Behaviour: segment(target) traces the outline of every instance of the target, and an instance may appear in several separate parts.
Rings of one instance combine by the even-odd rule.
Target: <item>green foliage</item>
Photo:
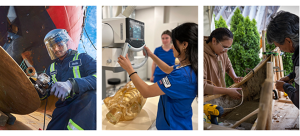
[[[282,55],[283,69],[287,71],[285,71],[285,76],[292,72],[293,70],[293,63],[291,58],[292,58],[293,53],[283,52],[282,52],[283,53]],[[269,44],[267,43],[269,42],[266,42],[266,51],[268,52],[273,50],[277,47],[273,44],[275,43]],[[267,39],[265,35],[265,41],[267,41]]]
[[[232,32],[234,36],[232,47],[233,48],[227,52],[228,56],[232,64],[232,66],[237,76],[241,76],[244,77],[247,73],[243,71],[247,68],[251,68],[252,69],[260,62],[259,53],[260,47],[259,39],[260,41],[260,36],[257,29],[256,24],[256,22],[253,18],[252,22],[248,17],[244,18],[241,13],[239,9],[237,8],[232,17],[230,24],[230,29]],[[226,87],[230,86],[234,83],[230,76],[229,77],[226,73],[225,82],[226,80]]]
[[[215,29],[223,27],[224,29],[224,27],[227,28],[228,28],[228,27],[225,20],[224,20],[222,16],[220,16],[219,21],[215,20]]]
[[[230,29],[232,32],[236,31],[238,27],[237,26],[240,22],[243,23],[244,22],[244,18],[242,14],[240,12],[239,8],[237,8],[234,13],[234,14],[231,19],[230,25]]]

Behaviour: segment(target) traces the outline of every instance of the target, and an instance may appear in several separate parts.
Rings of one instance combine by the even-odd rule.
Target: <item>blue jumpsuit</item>
[[[157,117],[156,122],[156,128],[159,130],[193,130],[192,123],[192,114],[193,114],[191,105],[194,99],[198,93],[198,84],[197,77],[195,73],[192,69],[190,65],[176,69],[177,66],[174,66],[174,70],[168,75],[157,82],[157,83],[160,88],[165,94],[160,96],[158,107]]]
[[[170,49],[170,50],[166,52],[165,49],[164,51],[161,45],[160,47],[158,47],[154,50],[154,54],[159,58],[170,66],[174,66],[175,64],[175,58],[173,53],[173,49]],[[163,78],[164,77],[168,75],[165,73],[157,66],[155,69],[153,76],[154,76],[154,82],[156,82]]]
[[[76,82],[78,86],[79,93],[74,95],[73,98],[68,98],[64,101],[58,100],[55,105],[56,107],[52,115],[52,119],[47,126],[47,130],[65,130],[69,129],[69,130],[73,129],[82,130],[80,129],[87,130],[96,130],[96,69],[96,61],[86,53],[82,53],[78,55],[78,59],[74,60],[74,56],[77,55],[77,51],[73,50],[68,50],[67,55],[63,60],[55,59],[55,70],[50,71],[52,65],[49,66],[46,73],[52,77],[50,81],[54,80],[52,75],[55,75],[56,80],[62,82],[66,82],[69,78],[73,78]],[[79,67],[80,78],[75,76],[74,67]]]

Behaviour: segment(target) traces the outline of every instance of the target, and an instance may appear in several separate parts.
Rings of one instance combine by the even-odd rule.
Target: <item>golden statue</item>
[[[104,98],[104,102],[109,111],[106,115],[106,117],[110,123],[114,124],[114,125],[120,121],[126,121],[134,119],[141,110],[144,105],[146,101],[146,100],[135,87],[131,80],[124,87],[117,91],[115,95],[111,97]]]

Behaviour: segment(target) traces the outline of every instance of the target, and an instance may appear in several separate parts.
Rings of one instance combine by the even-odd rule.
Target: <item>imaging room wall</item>
[[[161,33],[165,30],[170,30],[170,31],[177,26],[183,23],[187,22],[191,22],[198,23],[198,6],[154,6],[156,7],[151,7],[149,8],[136,10],[136,20],[139,20],[145,23],[145,39],[147,47],[148,47],[153,51],[162,44],[161,39]],[[147,78],[150,78],[152,73],[151,72],[152,60],[150,57],[147,62]],[[142,52],[138,52],[137,55],[143,55]]]
[[[145,39],[147,47],[149,47],[153,52],[156,47],[162,46],[161,45],[161,33],[165,30],[170,30],[170,31],[177,26],[183,23],[188,22],[193,22],[198,23],[198,6],[148,6],[147,8],[137,9],[136,8],[135,15],[135,19],[141,21],[145,23]],[[149,79],[152,73],[151,72],[152,59],[150,58],[149,57],[147,62],[144,67],[137,71],[140,73],[143,71],[146,72],[146,76],[142,75],[139,74],[143,80],[147,79]],[[121,83],[126,81],[126,77],[125,72],[114,73],[111,71],[106,71],[106,79],[112,78],[116,77],[121,79]],[[143,56],[142,52],[141,51],[136,54],[139,56]],[[107,80],[106,83],[106,87],[110,87],[111,86],[107,84]],[[114,6],[114,10],[112,11],[116,11],[116,7]],[[113,15],[115,15],[115,12],[113,12]]]

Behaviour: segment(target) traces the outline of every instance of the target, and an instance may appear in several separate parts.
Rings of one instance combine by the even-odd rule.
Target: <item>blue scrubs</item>
[[[167,76],[158,81],[157,83],[160,88],[165,94],[160,96],[160,100],[159,100],[157,117],[156,122],[156,128],[159,130],[193,130],[192,123],[192,114],[193,114],[191,105],[194,99],[198,95],[198,90],[197,77],[190,65],[184,67],[177,69],[175,65],[174,70]]]
[[[85,130],[96,130],[96,70],[96,61],[86,53],[82,53],[78,56],[78,60],[80,60],[78,64],[81,78],[74,78],[73,68],[74,65],[71,64],[73,60],[74,56],[78,51],[72,50],[68,50],[67,55],[63,60],[55,59],[55,71],[50,73],[50,67],[48,68],[46,73],[49,75],[56,74],[57,81],[64,82],[73,77],[77,84],[79,90],[79,94],[74,95],[73,98],[69,98],[64,101],[58,100],[55,105],[56,107],[52,115],[52,119],[47,126],[47,130],[67,130],[68,123],[70,122],[70,119],[78,126]],[[52,77],[51,80],[52,83]]]
[[[175,64],[175,58],[173,53],[173,49],[170,49],[170,50],[166,52],[167,51],[163,50],[162,46],[155,48],[154,54],[163,61],[170,66],[174,66]],[[153,76],[154,76],[154,82],[156,82],[163,78],[164,77],[168,75],[165,73],[157,66],[155,69]]]

